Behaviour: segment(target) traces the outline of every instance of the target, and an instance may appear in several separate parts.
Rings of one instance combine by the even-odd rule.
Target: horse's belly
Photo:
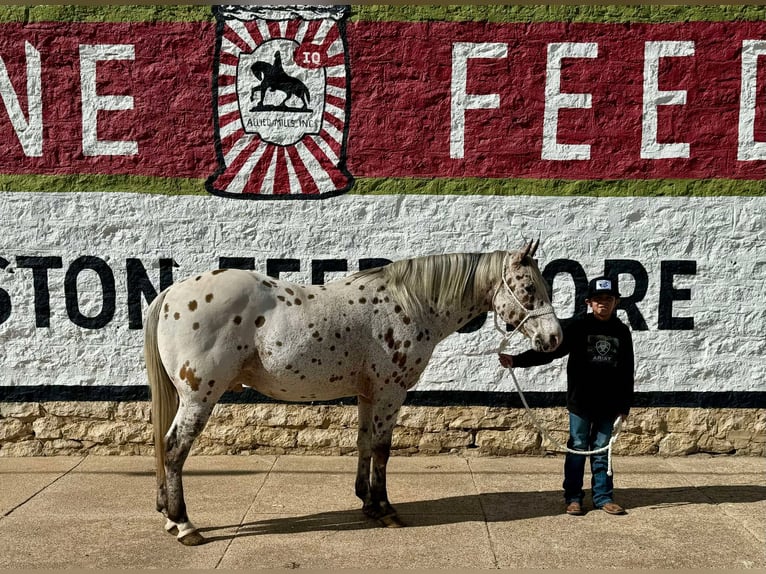
[[[359,392],[356,383],[351,377],[335,374],[305,372],[293,373],[282,368],[271,371],[264,369],[254,372],[242,373],[235,382],[254,389],[265,395],[278,400],[297,402],[332,400],[345,397],[354,396]]]

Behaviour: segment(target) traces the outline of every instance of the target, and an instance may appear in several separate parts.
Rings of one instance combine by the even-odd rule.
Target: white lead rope
[[[618,416],[613,424],[612,436],[607,446],[598,449],[587,451],[574,450],[556,441],[538,421],[532,413],[512,368],[508,369],[527,413],[535,426],[555,447],[568,453],[586,456],[608,452],[607,460],[608,464],[607,474],[611,477],[613,473],[612,458],[612,447],[620,433],[622,425],[622,417]],[[494,313],[495,328],[504,336],[498,348],[498,355],[504,352],[511,338],[530,317],[554,313],[551,305],[535,310],[528,310],[521,303],[503,276],[503,284],[521,308],[527,312],[525,316],[510,334],[505,331],[499,326],[498,313]],[[493,302],[500,289],[499,285],[493,297]]]

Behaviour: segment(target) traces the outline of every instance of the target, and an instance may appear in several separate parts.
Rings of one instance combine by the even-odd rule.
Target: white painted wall
[[[310,283],[310,259],[345,258],[354,272],[358,258],[377,257],[396,259],[436,253],[519,248],[525,238],[544,238],[539,255],[540,268],[557,258],[578,260],[590,279],[603,271],[604,259],[638,259],[649,273],[649,291],[639,307],[650,330],[634,332],[638,391],[766,391],[766,302],[765,199],[761,197],[623,198],[567,197],[397,196],[345,196],[319,201],[272,202],[232,200],[209,196],[171,197],[124,193],[1,193],[0,210],[3,220],[0,253],[11,264],[0,272],[0,287],[10,295],[13,313],[0,327],[0,385],[143,385],[142,332],[128,329],[125,278],[125,258],[140,258],[158,286],[157,259],[173,257],[180,267],[174,270],[176,280],[218,266],[218,256],[254,257],[257,270],[265,272],[266,258],[288,257],[301,259],[302,272],[282,275],[286,279]],[[480,332],[453,335],[441,344],[416,390],[514,391],[513,383],[493,356],[499,342],[490,318]],[[85,330],[69,322],[64,305],[63,278],[69,263],[83,254],[105,258],[114,272],[117,286],[117,312],[112,323],[100,330]],[[675,288],[691,288],[691,300],[675,302],[674,316],[694,318],[694,331],[661,331],[657,329],[660,261],[695,260],[697,275],[676,277]],[[16,269],[16,256],[62,256],[65,269],[50,270],[51,327],[36,329],[31,269]],[[525,389],[538,391],[565,390],[564,360],[552,365],[518,372]],[[79,290],[82,312],[96,314],[100,308],[100,288],[83,273]],[[553,295],[558,315],[571,315],[573,286],[562,277]],[[520,337],[513,348],[522,350],[527,345]],[[624,282],[622,292],[629,295],[632,286]]]

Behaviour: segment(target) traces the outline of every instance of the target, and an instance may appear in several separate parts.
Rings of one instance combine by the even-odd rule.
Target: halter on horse
[[[166,516],[166,529],[187,545],[201,544],[205,540],[189,520],[183,495],[182,469],[193,442],[206,425],[214,406],[227,389],[247,386],[276,399],[286,401],[317,401],[358,396],[358,469],[354,488],[366,514],[392,527],[401,525],[386,492],[386,469],[394,426],[408,389],[414,387],[438,343],[473,318],[490,310],[528,337],[536,350],[553,351],[562,340],[562,331],[550,305],[547,287],[533,258],[537,245],[529,243],[524,251],[439,255],[399,261],[321,286],[302,286],[248,271],[220,269],[189,278],[163,291],[150,305],[145,326],[144,349],[151,392],[157,479],[157,509]]]

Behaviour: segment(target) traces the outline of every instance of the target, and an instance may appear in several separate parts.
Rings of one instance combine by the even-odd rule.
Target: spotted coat
[[[183,498],[181,468],[194,440],[205,425],[214,405],[227,390],[239,390],[245,386],[282,401],[323,401],[356,395],[359,406],[358,465],[356,491],[368,515],[383,519],[396,516],[386,497],[385,472],[396,417],[408,391],[417,383],[438,342],[480,314],[493,309],[508,323],[520,323],[528,311],[550,303],[537,269],[530,257],[531,244],[525,252],[494,259],[497,276],[485,281],[456,303],[429,301],[415,313],[405,304],[382,268],[323,285],[307,286],[279,280],[254,272],[238,270],[215,270],[188,278],[163,292],[151,305],[145,331],[145,351],[151,388],[158,470],[157,508],[168,516],[168,530],[177,530],[180,540],[194,544],[202,538],[187,518]],[[552,316],[524,322],[521,329],[538,348],[555,347],[562,336],[558,321]],[[179,398],[177,412],[168,406],[172,400],[167,390],[172,387]]]

